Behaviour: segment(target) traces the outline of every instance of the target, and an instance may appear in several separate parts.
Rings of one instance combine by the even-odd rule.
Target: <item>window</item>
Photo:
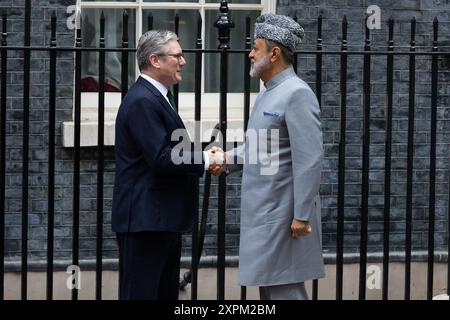
[[[95,1],[78,1],[81,10],[83,47],[98,47],[101,11],[105,16],[105,47],[120,47],[122,39],[122,15],[125,8],[128,13],[129,47],[135,47],[140,36],[148,30],[147,19],[150,13],[153,17],[153,29],[175,29],[174,22],[175,14],[179,15],[179,26],[178,35],[183,49],[195,49],[197,21],[198,13],[202,18],[202,29],[203,49],[214,49],[218,47],[217,30],[213,25],[219,15],[220,0],[174,0],[170,1],[140,0],[128,1],[120,0],[112,1],[99,0]],[[98,102],[98,52],[83,52],[82,61],[82,122],[82,145],[96,145],[96,126]],[[207,128],[217,123],[219,114],[220,56],[216,53],[208,53],[203,55],[202,92],[202,124],[208,123]],[[119,52],[108,52],[106,56],[105,75],[105,144],[113,144],[114,139],[108,132],[113,130],[115,117],[121,100],[121,58]],[[264,12],[275,12],[275,0],[229,0],[228,5],[231,18],[236,25],[231,31],[231,40],[230,44],[232,49],[243,49],[245,45],[245,16],[251,16],[251,35],[256,17]],[[193,53],[186,53],[187,63],[183,70],[183,80],[180,84],[179,112],[188,128],[192,123],[194,118],[194,85],[195,61]],[[244,78],[242,72],[229,72],[228,95],[228,109],[229,127],[242,127],[242,119]],[[243,70],[244,59],[242,54],[229,54],[229,70]],[[134,52],[129,57],[129,86],[133,84],[139,73]],[[73,145],[73,134],[70,133],[74,124],[66,123],[64,145],[69,146]],[[252,78],[251,88],[252,94],[252,102],[259,90],[260,82]]]

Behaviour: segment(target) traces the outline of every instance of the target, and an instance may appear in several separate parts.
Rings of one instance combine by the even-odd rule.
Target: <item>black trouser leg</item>
[[[128,300],[133,299],[178,299],[178,294],[180,265],[181,245],[181,233],[150,231],[146,232],[117,234],[119,243],[121,263],[121,272],[120,299]]]

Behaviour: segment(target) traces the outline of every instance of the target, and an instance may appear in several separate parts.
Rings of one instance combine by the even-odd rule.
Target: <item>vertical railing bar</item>
[[[218,248],[218,260],[217,289],[218,287],[217,296],[218,300],[223,300],[225,295],[225,290],[224,286],[225,280],[225,227],[226,219],[225,221],[226,209],[226,175],[220,175],[219,180],[218,216],[217,242]],[[228,57],[227,46],[223,46],[221,54],[220,73],[221,80],[220,81],[220,130],[222,137],[222,143],[224,151],[226,151],[226,141],[227,119],[227,95],[228,87],[227,83],[228,79],[227,75],[228,67]]]
[[[6,151],[6,106],[7,98],[6,100],[7,88],[7,51],[5,47],[7,46],[7,16],[5,12],[2,17],[1,62],[1,81],[0,88],[1,92],[0,109],[0,180],[0,301],[4,300],[4,266],[5,244],[5,197]]]
[[[415,95],[415,56],[410,54],[409,67],[409,101],[408,124],[408,139],[407,162],[407,182],[406,225],[405,248],[405,283],[404,300],[410,300],[411,261],[412,224],[412,203],[413,181],[413,168],[414,146],[414,117]],[[414,16],[411,21],[411,34],[410,51],[415,53],[415,31],[416,21]]]
[[[48,210],[47,233],[47,273],[46,290],[47,300],[53,300],[53,262],[54,258],[53,254],[54,246],[54,216],[55,212],[54,208],[55,182],[55,142],[56,92],[56,28],[56,12],[52,13],[51,22],[50,61],[49,90],[49,127],[48,129],[49,133],[48,168]]]
[[[296,74],[298,74],[298,69],[297,71],[298,63],[298,53],[299,52],[295,51],[293,57],[293,68]]]
[[[195,121],[195,141],[194,143],[195,147],[201,146],[202,141],[201,136],[201,85],[202,63],[202,18],[199,12],[197,18],[197,32],[196,49],[198,50],[195,54],[195,115],[194,113]],[[197,300],[198,282],[198,263],[200,260],[201,252],[198,247],[199,243],[199,228],[198,224],[199,210],[199,178],[197,178],[195,183],[196,189],[196,198],[195,207],[194,226],[192,234],[192,253],[191,300]]]
[[[250,74],[249,75],[250,69],[250,60],[247,53],[244,56],[244,109],[243,115],[244,123],[243,121],[244,131],[244,141],[245,139],[245,133],[248,127],[248,122],[250,114],[250,93],[251,89]],[[245,49],[250,51],[252,46],[252,42],[250,33],[251,27],[251,16],[246,16],[245,23]],[[247,300],[247,290],[246,286],[241,286],[241,290],[240,297],[241,300]]]
[[[147,17],[147,31],[149,31],[153,29],[153,17],[152,12],[149,12],[149,13]]]
[[[122,53],[121,76],[121,98],[122,100],[125,96],[128,90],[128,60],[129,52],[127,51],[123,51]],[[123,23],[122,24],[123,28],[122,39],[122,48],[127,48],[129,47],[128,36],[128,14],[127,10],[124,10],[122,19]]]
[[[81,60],[82,58],[80,49],[75,54],[75,97],[74,120],[74,162],[73,185],[73,214],[72,247],[72,264],[78,267],[79,261],[79,224],[80,202],[80,141],[81,119]],[[81,30],[80,25],[76,32],[76,47],[78,48],[82,47]],[[74,286],[72,289],[72,300],[78,300],[78,289]]]
[[[244,133],[247,129],[250,110],[250,93],[251,89],[250,84],[250,73],[249,75],[250,67],[250,60],[247,53],[244,56],[244,112],[243,116],[244,122]],[[245,26],[245,50],[251,50],[252,45],[250,31],[251,17],[246,15]]]
[[[123,100],[128,90],[128,65],[129,51],[123,51],[121,59],[122,59],[121,70],[121,99]],[[124,9],[122,20],[123,31],[122,34],[122,48],[129,48],[128,35],[128,11]],[[120,271],[118,274],[118,289],[119,293],[118,296],[120,296],[120,289],[122,281],[122,274]],[[121,258],[120,254],[118,258],[119,262],[119,266],[121,266]]]
[[[391,186],[391,172],[392,150],[392,118],[393,96],[393,67],[394,57],[393,53],[387,55],[387,98],[386,121],[385,155],[385,176],[384,181],[385,185],[384,196],[384,212],[383,216],[384,220],[383,239],[383,278],[382,300],[388,300],[389,273],[389,258],[390,250],[389,252],[390,220],[390,208]],[[389,18],[389,29],[388,52],[394,52],[393,30],[394,26],[394,21],[392,17]]]
[[[219,17],[216,21],[215,25],[218,29],[218,35],[220,54],[220,114],[219,118],[223,149],[226,151],[227,147],[227,104],[228,82],[228,53],[230,38],[230,29],[234,27],[234,24],[229,16],[228,4],[225,0],[220,3],[220,13]],[[226,195],[227,187],[226,176],[223,174],[219,176],[219,182],[217,230],[217,299],[222,301],[225,297],[225,242],[226,204]]]
[[[431,109],[430,150],[430,171],[429,194],[429,214],[428,247],[428,261],[427,284],[427,299],[431,300],[433,296],[433,285],[434,263],[434,242],[435,220],[435,206],[436,194],[435,190],[436,176],[436,145],[437,123],[437,97],[438,75],[438,56],[434,55],[432,57],[432,72],[431,95]],[[438,52],[438,20],[436,16],[433,22],[433,45],[432,52]]]
[[[218,300],[223,300],[225,295],[225,290],[224,286],[225,280],[225,227],[226,219],[225,221],[226,209],[226,175],[220,175],[219,180],[218,218],[218,228],[217,232],[218,234],[217,238],[218,244],[218,275],[217,279],[218,283],[218,290],[217,294]],[[227,83],[228,79],[227,75],[228,65],[228,56],[227,47],[224,47],[221,53],[221,63],[220,106],[220,129],[222,137],[224,151],[226,151],[226,141],[227,119],[227,93],[228,89]]]
[[[244,140],[245,138],[245,133],[247,130],[248,124],[248,120],[250,116],[250,89],[251,91],[250,84],[250,60],[247,53],[244,56]],[[251,17],[246,15],[245,20],[245,49],[250,51],[252,47],[252,39],[250,35],[250,27]],[[241,300],[247,300],[247,286],[241,286]]]
[[[366,32],[364,51],[367,51],[364,55],[363,88],[363,137],[363,152],[362,175],[361,214],[360,247],[360,263],[359,286],[359,300],[366,300],[366,281],[367,259],[367,246],[368,238],[367,234],[368,226],[368,210],[369,188],[369,174],[370,152],[370,69],[371,57],[370,52],[371,48],[370,43],[370,29],[368,28],[366,22],[365,27]]]
[[[175,106],[177,113],[179,110],[179,83],[175,84],[173,88],[174,93],[174,97],[176,106]],[[177,12],[174,19],[175,35],[176,33],[178,37],[179,29],[179,16]]]
[[[317,49],[318,53],[316,55],[316,96],[318,100],[320,109],[321,107],[321,102],[322,94],[321,90],[322,82],[322,53],[321,55],[322,47],[322,15],[319,15],[318,20],[318,28]],[[314,279],[312,283],[312,299],[317,301],[318,297],[318,280]],[[297,64],[297,57],[295,57],[295,61]],[[294,69],[297,70],[297,68]]]
[[[320,108],[322,104],[322,102],[321,104],[322,94],[322,55],[323,57],[322,50],[323,46],[322,41],[323,43],[322,36],[322,15],[319,15],[318,20],[318,34],[317,43],[316,50],[317,48],[316,59],[316,94],[319,104]]]
[[[293,68],[296,74],[298,74],[298,69],[297,71],[298,63],[298,54],[296,50],[294,51],[293,60]],[[297,21],[297,16],[295,15],[293,19],[296,23]]]
[[[103,199],[104,151],[104,135],[105,101],[105,55],[106,55],[105,51],[99,51],[99,84],[98,107],[98,134],[97,149],[98,153],[97,162],[97,222],[96,249],[96,300],[101,300],[102,294],[102,268],[103,224]],[[99,48],[105,48],[105,16],[102,10],[100,21],[100,31]]]
[[[31,52],[28,47],[24,52],[23,79],[23,146],[22,161],[23,165],[22,172],[22,238],[21,252],[22,256],[21,269],[21,300],[27,300],[27,282],[28,260],[28,195],[29,154],[29,132],[30,84],[30,60]],[[24,44],[25,48],[30,46],[31,28],[31,0],[25,0],[25,13]]]
[[[337,217],[336,266],[336,300],[342,300],[343,288],[343,260],[344,238],[344,213],[345,181],[345,162],[346,126],[346,122],[347,74],[347,17],[344,15],[342,23],[341,70],[340,85],[341,107],[340,130],[338,181],[338,210]]]

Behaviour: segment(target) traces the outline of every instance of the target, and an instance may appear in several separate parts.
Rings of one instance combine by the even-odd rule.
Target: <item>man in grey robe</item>
[[[322,136],[319,105],[315,95],[308,85],[296,75],[292,66],[295,50],[304,33],[302,27],[295,21],[285,16],[270,14],[265,14],[256,19],[254,44],[249,56],[252,65],[250,75],[259,77],[264,83],[265,89],[260,92],[256,100],[249,120],[245,143],[227,153],[227,163],[243,163],[239,265],[239,283],[243,286],[259,286],[260,296],[262,300],[283,299],[309,299],[303,282],[325,277],[321,243],[321,210],[319,192],[323,154]],[[234,165],[228,165],[228,170],[233,171]]]

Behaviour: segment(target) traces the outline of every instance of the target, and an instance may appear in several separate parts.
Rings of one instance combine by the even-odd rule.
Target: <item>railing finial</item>
[[[230,40],[230,29],[234,27],[234,23],[228,14],[229,10],[228,7],[228,3],[226,0],[222,0],[220,4],[220,9],[219,9],[221,13],[216,21],[214,25],[218,30],[218,38],[220,43],[217,49],[228,49]]]

